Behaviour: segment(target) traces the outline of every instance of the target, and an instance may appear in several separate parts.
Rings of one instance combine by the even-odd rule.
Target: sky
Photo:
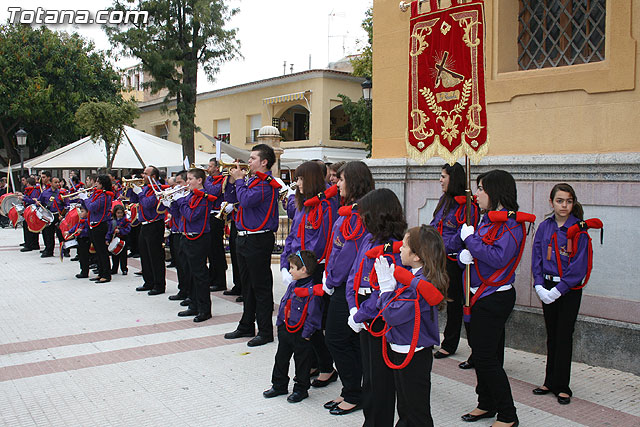
[[[198,79],[198,93],[282,75],[284,71],[283,65],[286,60],[286,74],[290,73],[292,63],[294,73],[309,69],[326,68],[328,63],[357,52],[366,41],[366,34],[360,25],[373,0],[228,0],[229,5],[241,10],[228,24],[227,28],[237,28],[243,58],[222,65],[221,70],[215,77],[216,82],[209,82],[201,69]],[[5,23],[10,16],[9,7],[19,7],[25,10],[35,10],[39,7],[48,10],[80,10],[87,9],[94,13],[110,6],[113,1],[107,0],[80,1],[75,0],[41,1],[37,0],[7,0],[0,7],[0,21]],[[98,49],[110,49],[110,43],[98,24],[73,25],[49,25],[50,30],[77,32],[84,37],[93,41]],[[136,58],[124,58],[113,62],[117,69],[137,64]]]

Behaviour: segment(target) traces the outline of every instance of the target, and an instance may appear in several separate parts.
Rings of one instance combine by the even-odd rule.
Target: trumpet
[[[232,203],[225,201],[224,200],[221,204],[219,213],[214,216],[218,219],[227,222],[229,213],[226,212],[226,208],[231,204],[233,205]]]
[[[218,163],[221,168],[221,174],[224,175],[229,175],[229,171],[232,169],[237,168],[236,163],[226,163],[222,161],[218,161],[220,162]],[[250,170],[249,165],[246,163],[238,163],[239,168],[243,170],[248,173]]]
[[[135,187],[133,186],[138,186],[142,187],[144,184],[144,178],[134,178],[130,179],[122,178],[122,183],[124,188],[129,189]]]
[[[89,187],[91,188],[82,188],[75,192],[59,196],[63,199],[74,197],[82,193],[86,193],[91,192],[93,191],[93,187]]]
[[[282,200],[286,200],[289,189],[295,191],[297,188],[297,182],[293,182],[288,186],[284,185],[281,189],[279,193],[279,199]]]
[[[177,186],[165,190],[157,191],[154,190],[156,195],[156,198],[160,201],[167,199],[168,201],[174,195],[178,193],[189,189],[189,187],[187,186],[177,185]]]

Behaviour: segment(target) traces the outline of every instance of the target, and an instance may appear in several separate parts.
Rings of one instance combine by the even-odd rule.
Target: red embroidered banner
[[[429,0],[431,8],[427,13],[419,13],[419,0],[411,3],[410,41],[409,106],[407,144],[408,156],[422,163],[437,154],[451,164],[467,154],[476,164],[488,151],[484,71],[484,6],[482,0],[459,5],[457,0],[452,0],[452,7],[437,10],[436,0]]]

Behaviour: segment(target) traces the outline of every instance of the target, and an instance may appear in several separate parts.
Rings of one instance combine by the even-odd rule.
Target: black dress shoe
[[[232,289],[231,290],[227,290],[223,291],[223,295],[233,296],[237,296],[241,295],[240,291],[239,291]]]
[[[139,292],[148,291],[152,290],[152,287],[146,286],[142,285],[144,286],[137,287],[136,290],[137,291]]]
[[[126,276],[128,274],[128,270],[123,270],[122,273],[123,276]]]
[[[242,296],[238,296],[235,301],[238,302],[243,302],[244,300]]]
[[[246,343],[248,347],[254,347],[261,346],[274,341],[274,337],[267,337],[259,335],[258,335]]]
[[[79,261],[79,257],[77,256],[76,256],[72,258],[71,257],[70,261]]]
[[[24,247],[25,245],[25,243],[20,243],[20,245],[18,245]]]
[[[329,378],[326,380],[315,379],[311,382],[311,386],[315,388],[320,388],[325,387],[331,383],[337,381],[338,377],[338,373],[334,370]]]
[[[195,309],[188,309],[178,313],[178,316],[181,317],[195,316],[198,315],[198,311]]]
[[[53,257],[53,254],[48,253],[44,252],[41,254],[41,258]]]
[[[296,403],[300,402],[309,396],[307,391],[294,391],[287,397],[287,401],[290,403]]]
[[[179,292],[178,294],[172,295],[168,297],[169,300],[176,301],[181,301],[186,299],[188,297],[181,295]]]
[[[137,271],[133,273],[138,276],[142,276],[142,272],[141,271]]]
[[[353,408],[349,409],[343,409],[341,408],[337,405],[329,411],[330,414],[335,415],[345,415],[358,410],[362,409],[362,407],[358,404],[356,404]]]
[[[440,351],[436,351],[433,355],[434,359],[442,359],[450,356],[451,354],[452,353],[446,354]]]
[[[472,361],[471,360],[467,360],[467,361],[462,362],[458,365],[460,369],[470,369],[474,368],[474,365]]]
[[[20,252],[28,252],[32,251],[32,249],[25,247],[21,249],[20,248]]]
[[[185,307],[190,305],[191,303],[190,297],[189,299],[187,296],[187,298],[180,302],[180,306],[181,306]]]
[[[570,403],[571,401],[571,397],[569,396],[564,397],[560,396],[557,396],[557,400],[559,404],[564,405],[566,405]]]
[[[289,390],[283,389],[284,390],[279,390],[273,387],[271,387],[271,388],[263,392],[263,397],[267,398],[271,398],[287,394]]]
[[[98,281],[102,278],[98,276],[99,277],[95,277],[88,280],[96,282]]]
[[[96,284],[100,284],[107,283],[111,281],[111,278],[99,278],[96,282]]]
[[[227,289],[227,287],[225,286],[215,285],[217,286],[210,286],[210,290],[211,292],[226,291]]]
[[[496,415],[496,411],[489,411],[485,413],[480,415],[473,415],[469,413],[466,414],[461,416],[461,419],[466,422],[473,422],[486,418],[492,418]]]
[[[202,322],[208,320],[212,318],[212,315],[209,313],[199,313],[198,315],[194,317],[193,321],[197,323]]]
[[[152,289],[148,291],[148,295],[152,296],[162,294],[166,293],[165,292],[164,290]]]
[[[235,331],[227,333],[224,336],[225,339],[234,339],[246,337],[253,337],[255,336],[255,332],[245,332],[241,331],[237,328]]]
[[[330,410],[338,406],[341,402],[336,402],[333,400],[327,402],[322,406],[326,409]]]
[[[77,278],[88,278],[88,274],[85,274],[79,273],[74,276]]]
[[[539,387],[532,390],[533,394],[536,395],[545,395],[551,392],[549,389],[544,389]]]

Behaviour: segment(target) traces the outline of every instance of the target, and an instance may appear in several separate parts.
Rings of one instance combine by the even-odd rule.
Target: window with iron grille
[[[518,18],[519,22],[518,47],[519,51],[518,63],[521,70],[526,70],[582,64],[603,61],[605,57],[605,34],[606,0],[519,0],[520,5]]]

